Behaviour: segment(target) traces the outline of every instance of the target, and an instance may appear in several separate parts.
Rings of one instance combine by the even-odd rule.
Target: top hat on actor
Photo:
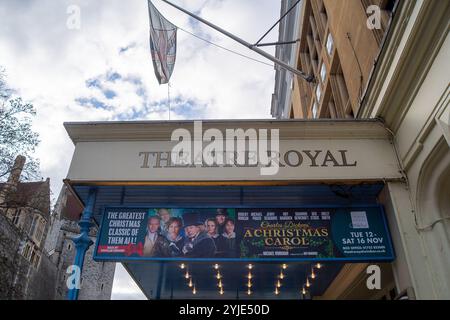
[[[225,231],[224,230],[225,221],[228,216],[228,214],[227,209],[223,208],[220,208],[216,210],[215,218],[217,223],[218,229],[218,233],[221,234]]]
[[[194,226],[198,226],[203,224],[201,221],[200,216],[198,213],[192,212],[191,213],[187,213],[183,215],[184,228],[185,227]]]

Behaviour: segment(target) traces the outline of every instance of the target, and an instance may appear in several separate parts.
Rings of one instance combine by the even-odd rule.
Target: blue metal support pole
[[[78,267],[80,271],[78,285],[81,281],[81,277],[85,255],[90,246],[94,243],[89,236],[89,233],[92,226],[92,219],[94,206],[96,198],[97,190],[96,188],[91,188],[89,191],[88,201],[82,213],[81,218],[79,222],[80,230],[80,234],[72,239],[75,244],[76,252],[74,263],[74,265]],[[78,300],[79,288],[75,287],[69,289],[67,297],[68,300]]]

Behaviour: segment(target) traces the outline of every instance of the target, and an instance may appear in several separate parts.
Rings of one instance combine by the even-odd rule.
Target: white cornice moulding
[[[389,135],[382,123],[376,120],[263,120],[202,120],[202,131],[212,128],[220,129],[224,134],[226,129],[236,129],[241,128],[245,130],[250,129],[279,129],[280,140],[329,139],[388,139]],[[91,141],[170,141],[173,130],[180,128],[188,129],[192,134],[194,126],[194,121],[131,121],[129,122],[78,122],[64,123],[65,128],[74,144]]]

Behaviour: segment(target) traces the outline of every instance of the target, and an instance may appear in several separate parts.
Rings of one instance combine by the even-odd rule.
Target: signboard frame
[[[95,261],[114,262],[124,263],[129,262],[139,262],[143,263],[148,262],[209,262],[213,263],[240,262],[272,262],[276,263],[283,262],[339,262],[343,263],[382,262],[391,262],[395,260],[396,256],[386,215],[384,208],[382,204],[363,204],[341,205],[303,205],[299,206],[287,205],[286,206],[278,205],[274,206],[268,205],[259,206],[255,205],[236,205],[232,206],[226,205],[221,206],[219,205],[169,205],[166,203],[153,203],[146,205],[117,205],[105,206],[101,209],[102,213],[101,223],[99,227],[95,243],[93,258]],[[278,257],[264,258],[222,258],[218,257],[210,258],[167,257],[137,257],[133,256],[125,257],[121,256],[117,257],[106,256],[99,256],[97,253],[101,235],[105,219],[105,212],[111,208],[138,209],[143,208],[147,209],[158,208],[181,209],[208,209],[215,208],[238,209],[252,208],[267,209],[355,209],[374,208],[379,209],[383,224],[384,229],[386,232],[387,244],[386,246],[390,251],[392,255],[384,257],[355,257],[311,258],[298,258],[288,257],[282,258]]]

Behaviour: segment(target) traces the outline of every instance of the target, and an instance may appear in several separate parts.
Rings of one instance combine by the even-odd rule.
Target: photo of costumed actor
[[[147,232],[145,238],[144,249],[143,256],[150,257],[165,257],[170,256],[169,251],[169,247],[168,249],[169,244],[165,237],[160,234],[160,228],[161,224],[160,217],[154,215],[148,217],[147,226]]]
[[[216,251],[216,247],[213,239],[208,236],[206,232],[201,230],[201,226],[204,224],[200,221],[200,217],[198,213],[187,213],[183,215],[185,234],[185,239],[183,248],[182,252],[185,257],[194,258],[209,258],[214,257]]]

